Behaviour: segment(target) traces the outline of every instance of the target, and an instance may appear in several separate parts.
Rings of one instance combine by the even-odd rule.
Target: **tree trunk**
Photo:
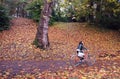
[[[38,45],[39,48],[46,49],[49,47],[49,43],[48,32],[48,26],[50,18],[52,11],[53,1],[51,0],[52,1],[48,0],[44,0],[44,6],[41,12],[40,22],[38,28],[37,29],[36,38]]]

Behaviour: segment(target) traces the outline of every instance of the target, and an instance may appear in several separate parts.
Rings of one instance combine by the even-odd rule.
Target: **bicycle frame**
[[[74,65],[77,66],[81,64],[83,64],[83,62],[84,60],[84,63],[85,63],[89,66],[93,65],[95,63],[95,59],[94,55],[91,54],[87,51],[86,50],[84,57],[84,58],[85,59],[81,60],[80,59],[77,55],[77,54],[72,55],[72,58],[74,61],[75,62]],[[76,60],[76,58],[78,59],[80,60]]]

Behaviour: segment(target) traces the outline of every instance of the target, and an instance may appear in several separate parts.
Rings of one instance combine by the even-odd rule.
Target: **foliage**
[[[102,17],[100,20],[99,24],[100,24],[105,27],[113,29],[120,29],[120,3],[119,3],[115,0],[110,1],[108,0],[106,5],[105,3],[104,6],[105,4],[105,10],[103,11],[102,12],[101,18]]]
[[[52,12],[51,18],[49,22],[50,25],[54,24],[55,21],[60,22],[66,22],[70,21],[68,22],[75,21],[80,22],[80,21],[84,22],[82,21],[88,21],[95,24],[99,25],[106,28],[106,27],[109,28],[116,29],[120,29],[119,24],[120,26],[120,21],[119,23],[120,17],[120,3],[116,0],[53,0],[55,1],[55,5]],[[24,2],[31,3],[27,6],[27,10],[30,12],[30,16],[29,17],[33,19],[38,22],[39,22],[42,8],[43,8],[43,0],[4,0],[4,1],[2,0],[4,4],[4,5],[8,6],[9,13],[11,16],[14,12],[15,8],[16,7],[18,3]],[[95,2],[97,4],[97,8],[95,10],[94,6]],[[50,1],[52,0],[47,0]]]
[[[80,1],[76,0],[69,1],[65,0],[65,1],[60,0],[56,0],[55,3],[55,5],[52,12],[51,19],[49,23],[50,25],[54,23],[55,21],[60,22],[66,22],[71,21],[69,22],[73,21],[73,17],[74,19],[74,21],[80,21],[84,20],[85,21],[88,14],[88,8],[86,7],[87,3],[88,0],[84,0]],[[28,11],[29,9],[31,16],[30,14],[30,18],[31,18],[38,22],[39,20],[40,14],[42,9],[43,3],[41,0],[34,0],[28,7]]]
[[[96,24],[101,26],[102,27],[114,29],[120,29],[120,25],[119,27],[120,23],[120,3],[115,0],[100,0],[96,1],[93,1],[91,7],[95,6],[94,5],[95,2],[97,4],[97,8],[95,9],[96,8],[91,8],[92,10],[92,12],[90,12],[93,16],[94,17],[95,15],[96,19],[95,17],[94,20],[95,21],[90,21]]]
[[[120,29],[120,17],[112,17],[102,16],[102,18],[101,18],[99,23],[100,25],[101,26],[107,28],[118,30]]]
[[[68,21],[68,17],[66,16],[66,12],[65,11],[66,5],[64,3],[63,4],[61,0],[56,0],[55,4],[55,8],[54,6],[52,13],[52,17],[55,21],[60,22],[67,22]]]
[[[52,21],[54,22],[52,23],[57,22],[67,22],[68,20],[66,16],[62,16],[65,14],[63,13],[59,10],[56,10],[59,9],[59,7],[56,7],[58,9],[54,9],[53,8],[51,20]]]
[[[38,43],[37,39],[34,39],[33,43],[31,43],[37,47],[39,46]]]
[[[36,21],[37,22],[41,21],[40,20],[40,17],[43,6],[43,1],[41,0],[35,0],[27,6],[27,10],[28,10],[30,14],[29,18],[30,18]],[[52,25],[54,21],[54,20],[51,16],[50,22],[49,20],[49,25]]]
[[[1,4],[0,7],[0,31],[6,30],[10,28],[10,20],[8,14],[7,15],[7,11]]]
[[[30,12],[30,16],[29,17],[37,22],[39,22],[42,9],[43,5],[43,4],[42,0],[35,0],[27,6],[27,10]]]
[[[6,6],[9,11],[9,15],[11,16],[12,15],[14,11],[17,6],[17,1],[13,0],[5,0],[4,5],[5,6]]]
[[[76,20],[79,21],[86,21],[87,15],[88,17],[88,12],[89,10],[87,6],[88,0],[84,0],[78,1],[80,0],[75,0],[73,5],[74,5],[75,14],[74,15],[76,16]]]
[[[66,15],[70,21],[86,21],[87,15],[88,15],[88,11],[87,8],[88,10],[87,6],[88,0],[72,0],[68,1],[66,0],[65,3],[64,8],[65,6],[65,13]]]
[[[26,4],[31,2],[31,0],[3,0],[2,5],[6,7],[8,11],[9,16],[11,17],[15,16],[13,17],[17,17],[21,16],[23,17],[24,14],[26,17],[26,13],[27,15],[25,8],[25,6],[28,5]],[[19,8],[19,9],[18,10],[18,8]],[[18,15],[19,13],[19,16]]]
[[[50,24],[50,26],[54,24],[55,20],[54,17],[50,17],[49,26]]]

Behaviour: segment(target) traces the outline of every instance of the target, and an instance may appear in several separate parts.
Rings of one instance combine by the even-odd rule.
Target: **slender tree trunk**
[[[40,22],[38,28],[37,27],[36,39],[38,43],[38,47],[43,49],[47,49],[49,47],[49,43],[48,32],[48,25],[52,11],[53,1],[51,0],[44,0],[44,6],[41,12]]]

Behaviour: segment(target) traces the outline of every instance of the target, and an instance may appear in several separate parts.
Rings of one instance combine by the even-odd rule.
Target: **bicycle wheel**
[[[95,61],[96,61],[95,56],[96,55],[88,54],[86,60],[87,65],[90,65],[88,66],[94,65]]]
[[[72,66],[77,66],[81,64],[80,61],[80,60],[76,54],[75,54],[71,56],[71,58],[70,62]]]

